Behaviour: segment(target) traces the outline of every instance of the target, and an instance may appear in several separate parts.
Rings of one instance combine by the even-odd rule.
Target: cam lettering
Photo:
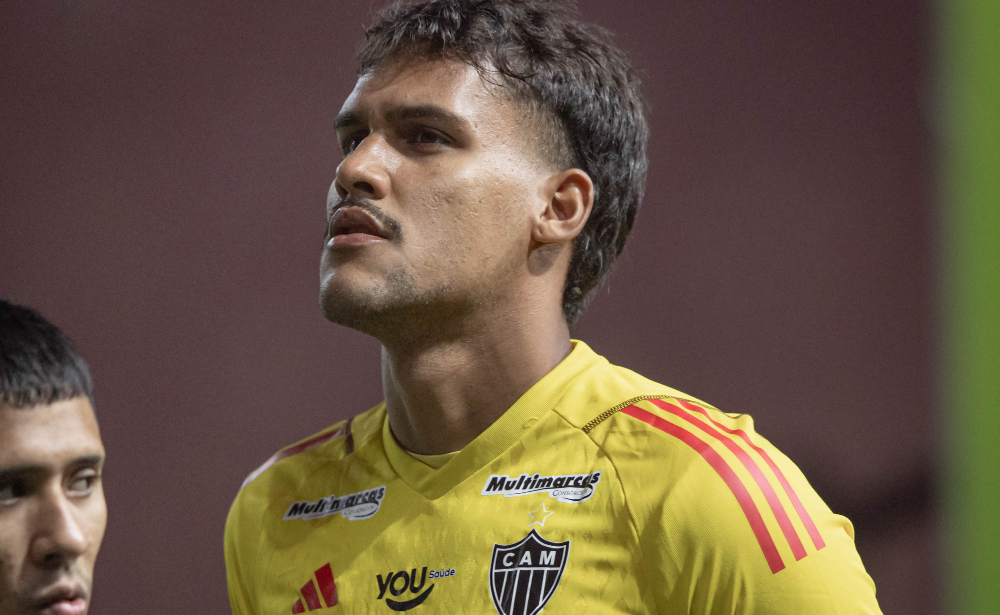
[[[537,553],[538,557],[537,563],[533,563],[532,558],[532,552],[525,550],[522,554],[519,560],[515,563],[516,554],[512,552],[505,553],[502,558],[502,564],[499,568],[512,568],[526,566],[557,566],[556,557],[558,551],[552,550],[543,550]]]

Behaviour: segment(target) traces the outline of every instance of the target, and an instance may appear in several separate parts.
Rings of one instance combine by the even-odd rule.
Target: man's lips
[[[333,215],[329,224],[329,231],[330,239],[328,243],[330,247],[357,245],[362,245],[388,239],[390,234],[386,229],[367,212],[359,207],[348,206],[339,208]]]
[[[43,593],[36,603],[40,613],[44,615],[83,615],[87,612],[88,604],[86,591],[79,585],[60,585]]]
[[[85,615],[88,608],[88,604],[86,600],[82,598],[75,598],[71,600],[63,600],[57,601],[42,609],[41,615]]]

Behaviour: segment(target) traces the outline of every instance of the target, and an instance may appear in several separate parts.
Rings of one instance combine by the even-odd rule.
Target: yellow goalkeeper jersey
[[[873,584],[856,552],[850,521],[831,512],[794,464],[754,431],[750,416],[724,413],[696,399],[610,363],[577,340],[570,355],[526,393],[486,431],[443,463],[427,464],[403,450],[390,433],[384,403],[279,452],[248,477],[231,507],[225,530],[225,552],[230,600],[235,615],[388,613],[392,611],[526,615],[540,613],[604,613],[821,615],[879,613]]]

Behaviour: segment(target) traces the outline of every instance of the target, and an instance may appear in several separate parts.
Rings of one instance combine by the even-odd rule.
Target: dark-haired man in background
[[[335,121],[343,156],[327,202],[327,239],[322,253],[320,303],[329,320],[372,335],[381,342],[384,403],[281,451],[247,478],[229,514],[225,544],[231,603],[237,615],[333,610],[348,613],[419,610],[442,613],[724,613],[813,614],[878,613],[873,584],[856,554],[851,524],[828,510],[793,463],[755,432],[749,416],[724,414],[706,403],[611,364],[569,334],[587,298],[622,250],[643,193],[647,132],[636,73],[602,30],[578,23],[562,5],[540,0],[437,0],[422,5],[395,5],[368,31],[359,53],[359,80]]]
[[[92,384],[87,365],[60,331],[33,310],[0,299],[0,615],[83,615],[88,612],[94,566],[106,525],[107,511],[100,478],[105,455],[92,405]]]

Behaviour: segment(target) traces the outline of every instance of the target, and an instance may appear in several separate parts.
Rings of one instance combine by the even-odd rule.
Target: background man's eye
[[[85,494],[90,492],[93,488],[93,486],[97,479],[96,473],[76,476],[70,484],[68,489],[71,493],[78,494]]]
[[[24,490],[22,486],[14,482],[0,484],[0,505],[12,502],[14,500],[24,495]]]

